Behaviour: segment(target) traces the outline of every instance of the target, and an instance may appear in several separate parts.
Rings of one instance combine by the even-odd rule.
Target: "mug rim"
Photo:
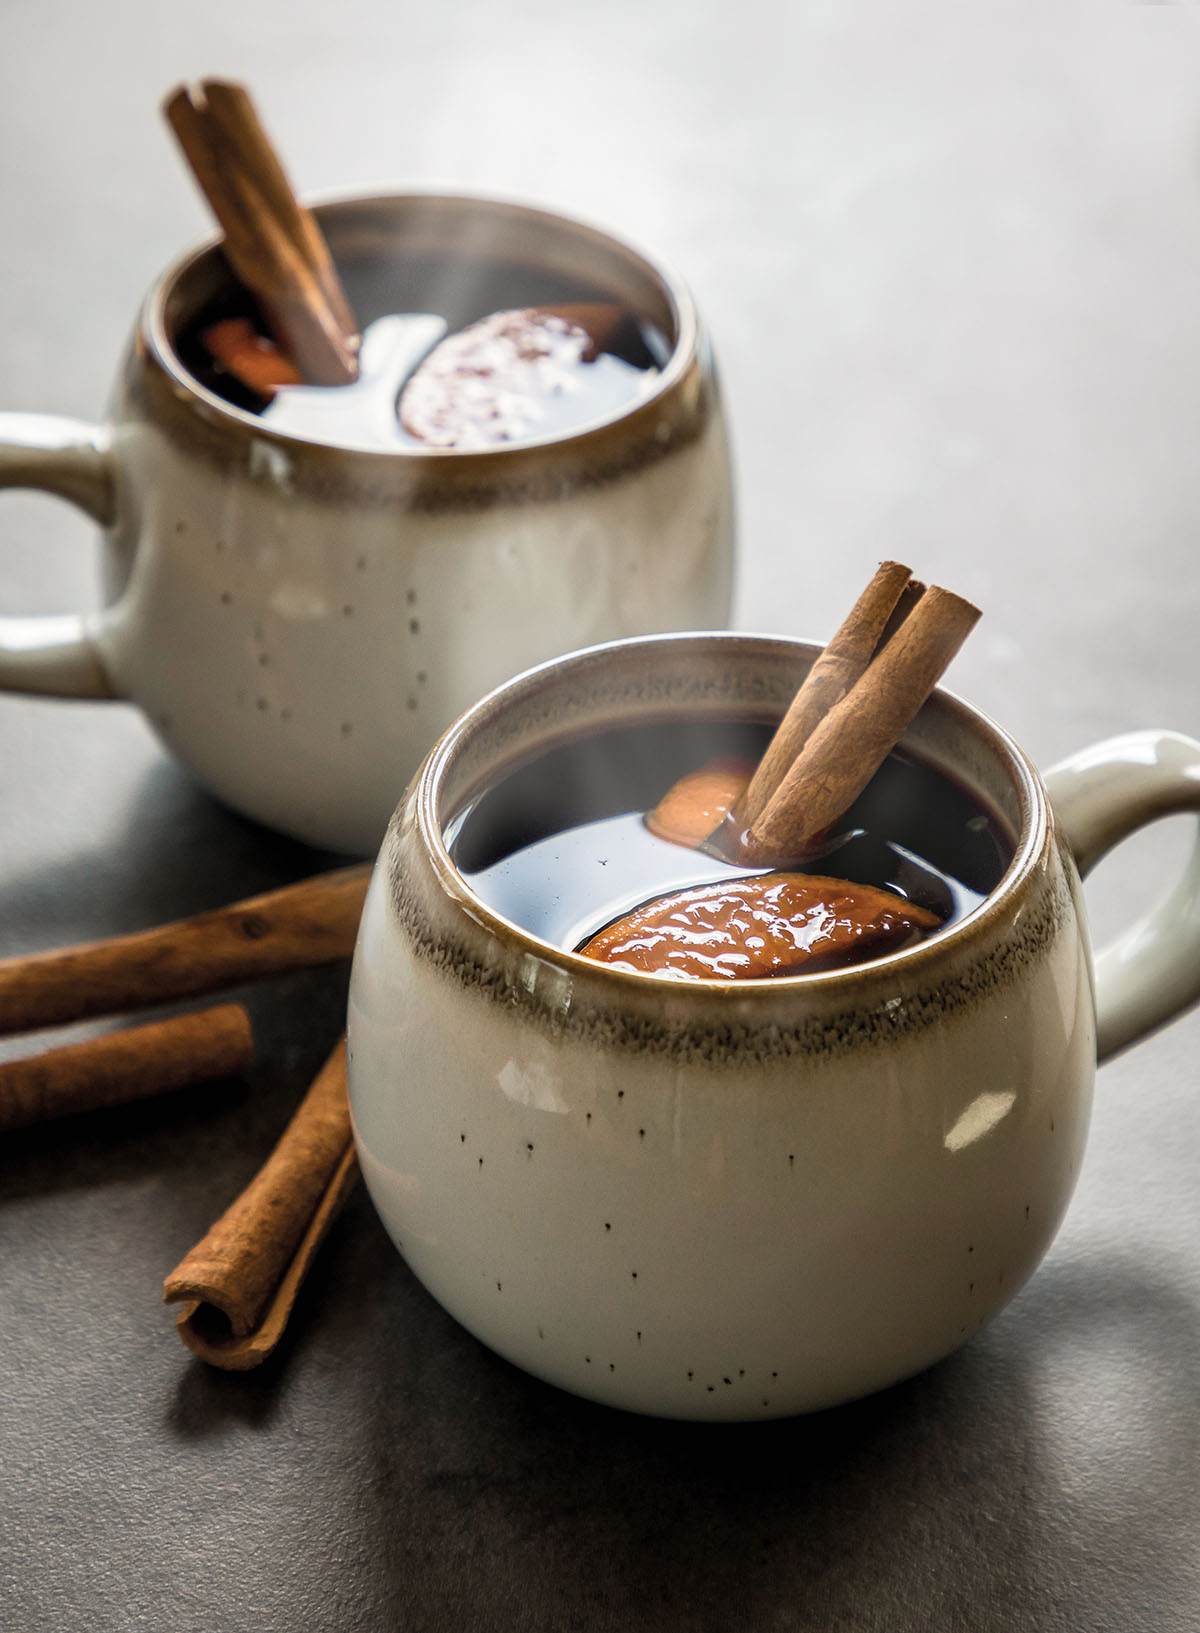
[[[751,979],[678,978],[650,972],[624,969],[558,946],[500,914],[477,895],[450,856],[437,806],[443,781],[475,728],[553,679],[560,671],[602,661],[610,652],[701,643],[730,647],[766,646],[816,656],[824,645],[795,637],[747,631],[682,631],[621,638],[560,655],[514,676],[477,701],[444,732],[425,757],[410,790],[418,834],[441,889],[478,927],[514,952],[533,956],[570,974],[637,993],[670,994],[673,999],[700,998],[767,1002],[773,994],[801,991],[836,998],[845,990],[898,971],[926,975],[975,941],[1000,931],[1019,890],[1033,873],[1050,837],[1051,825],[1049,798],[1037,769],[1015,739],[987,714],[948,689],[936,688],[921,710],[935,707],[980,737],[1011,773],[1022,819],[1014,835],[1013,853],[1000,879],[983,900],[952,924],[916,944],[848,966],[807,973]],[[390,841],[407,799],[399,807],[389,832]]]
[[[302,201],[318,215],[405,202],[487,207],[505,213],[532,215],[547,223],[598,236],[614,248],[632,255],[661,287],[676,327],[675,344],[652,389],[616,410],[551,435],[524,438],[480,448],[427,447],[398,441],[394,447],[354,443],[334,444],[265,424],[260,414],[241,408],[202,384],[183,363],[171,341],[166,320],[167,303],[186,275],[221,247],[224,235],[217,231],[178,254],[158,276],[145,299],[139,326],[150,354],[178,392],[241,433],[270,438],[288,445],[362,459],[479,461],[498,466],[511,458],[568,444],[577,445],[602,434],[643,408],[651,407],[678,386],[696,356],[699,334],[698,310],[688,284],[670,262],[632,238],[596,220],[517,195],[416,185],[381,191],[376,187],[315,194]]]

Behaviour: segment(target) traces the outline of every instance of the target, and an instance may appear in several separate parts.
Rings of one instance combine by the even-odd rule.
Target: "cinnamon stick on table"
[[[223,907],[149,930],[74,947],[0,961],[0,1037],[207,992],[275,974],[350,957],[372,867],[361,863],[317,876]]]
[[[213,1079],[241,1074],[253,1064],[254,1046],[248,1014],[240,1004],[229,1004],[117,1031],[0,1065],[0,1133],[40,1122],[141,1099]]]
[[[202,1359],[224,1369],[243,1370],[256,1366],[270,1354],[282,1335],[300,1285],[325,1234],[358,1177],[346,1089],[346,1044],[343,1036],[318,1075],[263,1169],[164,1282],[164,1301],[183,1303],[176,1323],[183,1342]]]

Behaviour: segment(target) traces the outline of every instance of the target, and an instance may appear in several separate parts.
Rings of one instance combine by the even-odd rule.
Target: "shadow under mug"
[[[533,1374],[597,1401],[676,1418],[746,1420],[818,1409],[878,1390],[939,1360],[990,1321],[1034,1271],[1059,1227],[1083,1161],[1095,1066],[1200,998],[1200,851],[1159,908],[1092,961],[1078,881],[1123,836],[1164,814],[1200,811],[1200,743],[1170,732],[1143,732],[1099,744],[1041,778],[1018,745],[968,704],[937,692],[905,735],[902,747],[963,787],[1011,838],[1012,857],[998,885],[965,917],[916,946],[849,969],[751,982],[679,981],[623,971],[551,945],[497,914],[472,889],[447,851],[446,827],[487,786],[548,748],[612,728],[672,721],[778,720],[818,649],[784,639],[715,633],[609,644],[539,667],[479,702],[435,746],[389,827],[368,893],[350,985],[350,1098],[364,1177],[387,1230],[428,1290],[473,1334]]]
[[[41,489],[69,500],[102,524],[102,611],[92,616],[0,618],[0,689],[65,696],[126,698],[140,707],[167,747],[209,790],[239,811],[315,846],[373,854],[401,791],[431,742],[465,707],[508,677],[561,651],[623,635],[725,625],[730,612],[734,517],[729,449],[708,340],[688,289],[672,270],[594,226],[524,204],[487,198],[418,194],[340,199],[316,208],[362,325],[387,312],[440,310],[454,329],[502,307],[601,299],[628,307],[663,337],[665,356],[653,388],[625,409],[558,435],[480,451],[344,445],[288,434],[203,385],[180,358],[191,325],[231,294],[230,274],[215,242],[185,256],[149,292],[120,371],[108,425],[94,426],[44,415],[0,414],[0,486]]]

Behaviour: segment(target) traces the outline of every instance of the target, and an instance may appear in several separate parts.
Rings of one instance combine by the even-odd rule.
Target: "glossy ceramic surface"
[[[1063,1217],[1083,1156],[1096,1058],[1096,1016],[1076,868],[1036,772],[1009,738],[965,705],[940,694],[921,712],[905,743],[962,781],[1009,825],[1016,856],[998,890],[950,932],[855,970],[749,984],[670,981],[622,973],[549,946],[489,912],[453,868],[440,835],[463,801],[504,767],[571,733],[663,715],[778,717],[815,649],[749,636],[687,636],[607,647],[541,668],[484,701],[440,741],[391,824],[372,883],[355,962],[350,1004],[351,1098],[365,1177],[382,1218],[411,1267],[440,1301],[477,1336],[534,1374],[597,1400],[667,1416],[739,1420],[811,1410],[875,1390],[943,1357],[1003,1307],[1039,1262]],[[1073,771],[1056,774],[1065,799],[1097,809]],[[1160,773],[1180,802],[1198,793],[1177,768]],[[1124,791],[1124,829],[1150,814]],[[1180,921],[1194,951],[1200,928],[1187,904]]]
[[[651,317],[673,346],[655,389],[622,414],[555,438],[477,453],[337,447],[280,432],[200,386],[177,359],[176,338],[228,277],[213,247],[182,260],[150,295],[120,374],[109,427],[98,428],[36,416],[0,415],[0,485],[40,487],[75,501],[104,523],[104,610],[97,618],[0,620],[0,687],[71,695],[124,697],[138,704],[173,753],[225,802],[273,827],[323,847],[373,853],[402,788],[431,742],[461,710],[505,678],[556,653],[613,636],[723,624],[730,613],[734,520],[727,437],[707,339],[687,290],[672,272],[595,228],[520,204],[428,194],[338,201],[317,210],[338,262],[377,268],[412,254],[450,253],[465,240],[498,257],[586,280]]]

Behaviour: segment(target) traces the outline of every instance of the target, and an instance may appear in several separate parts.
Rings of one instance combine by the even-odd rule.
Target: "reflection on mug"
[[[404,784],[435,737],[469,704],[522,669],[567,650],[623,635],[724,625],[731,610],[733,507],[729,448],[709,343],[688,290],[672,271],[597,228],[519,203],[421,194],[340,200],[316,211],[364,331],[361,378],[354,387],[248,386],[218,360],[220,325],[248,325],[248,307],[215,246],[186,256],[150,291],[120,373],[108,427],[13,414],[0,416],[0,485],[38,487],[71,499],[103,523],[104,610],[94,618],[0,619],[0,685],[15,690],[133,700],[196,778],[236,809],[315,845],[372,853]],[[474,392],[481,364],[534,352],[538,367],[517,369],[530,391]],[[496,320],[511,312],[547,314],[531,328]]]
[[[1092,959],[1078,881],[1122,836],[1172,810],[1200,810],[1200,744],[1171,732],[1134,733],[1040,776],[1017,745],[970,706],[935,692],[844,822],[849,839],[818,858],[824,904],[807,944],[790,919],[788,956],[818,952],[760,979],[773,930],[749,913],[742,888],[780,879],[657,839],[643,820],[692,768],[758,752],[816,656],[801,642],[711,633],[617,642],[546,663],[491,694],[442,736],[388,829],[365,905],[349,995],[350,1097],[364,1176],[387,1229],[422,1282],[471,1332],[535,1375],[602,1402],[671,1417],[736,1420],[782,1416],[851,1400],[913,1374],[965,1342],[1005,1306],[1041,1261],[1063,1218],[1084,1158],[1095,1066],[1200,998],[1200,852],[1155,916]],[[597,933],[646,901],[671,915],[689,954],[707,937],[717,949],[707,969],[667,967],[668,917],[636,925],[616,960],[591,957]],[[705,901],[705,877],[735,910],[702,926],[670,892]],[[841,914],[864,895],[888,896],[904,914]]]

